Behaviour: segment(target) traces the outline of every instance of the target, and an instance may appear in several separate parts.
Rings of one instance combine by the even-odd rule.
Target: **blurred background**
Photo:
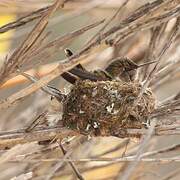
[[[47,34],[45,42],[49,42],[55,39],[99,20],[106,19],[110,19],[121,5],[126,1],[122,0],[77,0],[73,1],[69,0],[65,5],[63,9],[58,9],[56,13],[50,18],[49,23],[45,31]],[[39,90],[21,101],[17,106],[13,106],[0,113],[0,131],[7,131],[27,127],[38,114],[44,111],[44,109],[48,109],[50,118],[54,119],[62,114],[62,108],[60,104],[54,109],[50,96]],[[32,152],[27,151],[27,159],[37,159],[37,161],[22,162],[0,163],[0,179],[46,179],[49,173],[51,173],[51,169],[55,162],[48,162],[38,161],[38,159],[55,158],[62,157],[62,153],[58,147],[53,144],[50,146],[34,144]],[[145,57],[146,51],[148,47],[151,31],[147,30],[135,33],[124,40],[116,47],[112,47],[104,43],[100,45],[91,53],[83,65],[89,70],[102,69],[114,58],[118,56],[127,56],[139,64]],[[136,139],[124,139],[112,137],[95,137],[88,139],[84,137],[72,138],[70,145],[64,145],[68,149],[74,148],[71,157],[79,158],[102,157],[116,158],[122,157],[124,153],[131,156],[137,149],[140,142]],[[98,31],[104,25],[100,25],[90,30],[60,46],[55,46],[42,55],[40,54],[26,64],[23,68],[33,75],[37,74],[40,78],[48,74],[56,65],[60,61],[65,59],[64,49],[69,48],[74,52],[80,50]],[[49,5],[55,1],[41,0],[0,0],[0,27],[27,15],[32,12]],[[179,180],[180,162],[140,162],[138,166],[131,177],[131,179],[174,179]],[[90,162],[79,162],[75,164],[85,179],[94,180],[113,179],[117,179],[118,175],[128,166],[129,162]],[[0,65],[2,66],[4,62],[24,40],[35,25],[38,20],[35,20],[15,29],[4,33],[0,33]],[[180,75],[178,71],[173,81],[169,80],[152,88],[157,98],[157,102],[162,101],[179,91]],[[5,83],[0,89],[0,98],[3,100],[31,83],[22,76],[16,76]],[[147,150],[152,151],[170,146],[180,142],[178,135],[154,137],[151,140]],[[108,28],[119,22],[130,14],[136,9],[148,2],[153,2],[150,0],[130,0],[123,9],[110,24]],[[64,163],[55,174],[54,179],[77,179],[68,163]],[[60,77],[59,77],[50,82],[50,85],[67,92],[71,85]],[[176,42],[176,47],[169,52],[166,57],[169,61],[173,58],[179,60],[179,38]],[[160,155],[162,157],[179,156],[179,150]],[[6,152],[2,149],[1,154]],[[173,23],[173,19],[169,24]]]

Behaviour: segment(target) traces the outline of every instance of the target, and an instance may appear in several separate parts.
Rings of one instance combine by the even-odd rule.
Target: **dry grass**
[[[0,162],[0,167],[2,179],[77,179],[151,179],[167,179],[171,178],[178,179],[180,167],[178,163],[180,159],[179,155],[180,115],[180,92],[177,84],[174,91],[170,88],[170,83],[179,83],[179,67],[180,9],[179,0],[158,0],[138,5],[134,4],[132,0],[122,2],[110,15],[106,10],[111,8],[108,4],[102,8],[103,1],[99,0],[90,2],[86,1],[75,1],[57,0],[52,4],[29,13],[13,22],[0,28],[0,34],[13,29],[25,29],[28,23],[35,24],[33,28],[17,48],[10,53],[6,58],[0,72],[0,81],[2,96],[0,102],[1,118],[0,147],[1,151]],[[54,90],[47,84],[62,74],[71,70],[80,63],[88,69],[104,68],[114,59],[120,56],[130,56],[136,63],[154,61],[157,63],[138,69],[136,81],[141,87],[131,105],[127,104],[123,105],[127,115],[134,110],[141,103],[146,107],[147,103],[144,99],[144,93],[150,88],[156,96],[156,106],[146,115],[147,124],[144,118],[140,126],[112,127],[119,130],[122,138],[112,137],[111,128],[108,129],[107,137],[100,137],[101,133],[92,138],[83,134],[78,128],[71,129],[69,123],[62,123],[63,112],[62,104],[55,99],[50,99],[42,90],[49,93],[63,93],[62,88],[67,86],[60,78],[61,87],[59,91]],[[66,7],[69,12],[67,16],[72,23],[74,14],[78,18],[88,11],[88,15],[93,17],[90,22],[55,38],[51,36],[49,30],[54,31],[48,24],[54,16],[60,16],[66,12]],[[89,34],[74,54],[66,59],[58,59],[49,72],[51,58],[56,58],[61,50],[73,43],[77,43],[79,38],[85,36],[88,32]],[[15,85],[19,74],[34,82],[17,90],[14,85],[12,93],[6,94],[1,87],[6,87],[7,93],[10,88],[7,83],[14,78]],[[46,66],[43,77],[32,77],[39,73],[36,69]],[[30,70],[36,72],[30,76],[22,72]],[[165,91],[169,92],[165,99],[162,95]],[[160,167],[154,167],[158,161]],[[79,114],[71,115],[72,119]],[[70,91],[72,86],[65,89]],[[8,3],[4,0],[3,4]]]

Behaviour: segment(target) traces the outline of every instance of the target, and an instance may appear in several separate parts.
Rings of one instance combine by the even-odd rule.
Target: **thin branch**
[[[175,170],[168,173],[168,175],[166,175],[166,176],[161,178],[161,180],[166,180],[175,179],[178,174],[180,173],[180,169],[178,168],[175,169]],[[178,178],[177,177],[177,179],[178,179]]]
[[[100,44],[98,43],[115,32],[120,29],[123,29],[124,25],[126,25],[134,20],[134,14],[133,14],[127,18],[123,25],[117,26],[112,28],[106,32],[101,34],[101,38],[96,39],[89,45],[85,47],[79,52],[78,52],[69,59],[65,59],[64,62],[65,63],[60,63],[51,73],[41,79],[37,82],[32,85],[13,95],[5,100],[0,102],[0,109],[3,109],[8,107],[12,104],[18,101],[22,98],[34,92],[38,89],[52,80],[64,72],[65,72],[71,69],[78,64],[86,60],[84,58],[90,50]],[[165,20],[165,21],[170,20],[163,16],[161,17],[166,19]],[[172,14],[175,13],[176,17],[177,15],[176,11],[174,12],[172,12]],[[149,5],[148,3],[148,7],[149,9]],[[136,18],[140,16],[136,16]],[[176,3],[172,4],[175,5]],[[159,2],[159,0],[156,1]],[[170,2],[170,0],[169,1],[166,2]],[[69,62],[67,61],[70,60]]]
[[[157,150],[149,152],[143,153],[141,156],[141,158],[148,157],[153,155],[162,154],[160,153],[165,153],[178,150],[180,149],[180,144],[174,144],[172,145],[167,147]]]
[[[20,161],[22,162],[32,162],[30,163],[37,162],[61,162],[59,163],[66,162],[111,162],[115,164],[115,163],[124,162],[134,162],[135,160],[135,158],[130,157],[114,158],[107,158],[103,157],[105,158],[77,158],[79,159],[73,158],[70,159],[66,158],[59,158],[61,159],[54,158],[44,159],[24,160],[21,159]],[[143,158],[138,161],[140,162],[150,162],[167,163],[180,162],[180,156],[174,156],[176,157],[162,158]],[[10,162],[19,162],[17,159],[9,161]]]
[[[57,137],[61,139],[68,136],[73,136],[80,135],[75,131],[73,131],[65,128],[59,127],[51,127],[47,128],[42,128],[32,129],[34,130],[29,132],[25,130],[27,128],[13,131],[3,132],[0,133],[0,149],[10,148],[11,147],[17,144],[22,144],[35,141],[42,141],[51,140]]]
[[[180,26],[180,18],[177,18],[176,26],[175,26],[171,35],[167,42],[165,44],[158,56],[157,58],[157,62],[154,67],[152,71],[148,74],[143,85],[143,90],[147,88],[153,78],[159,67],[159,65],[161,61],[163,56],[167,51],[171,45],[177,34],[179,30]]]
[[[150,40],[149,45],[146,55],[147,56],[143,59],[145,59],[145,62],[147,62],[152,59],[154,59],[156,51],[156,48],[155,50],[157,40],[160,34],[161,26],[158,26],[152,29],[152,31],[151,39]],[[143,78],[145,78],[147,73],[149,70],[149,66],[145,66],[142,70],[143,74]]]
[[[101,34],[106,28],[116,17],[122,10],[127,4],[129,1],[130,0],[126,0],[125,2],[121,4],[121,5],[115,13],[104,25],[103,27],[102,25],[102,28],[89,40],[86,44],[86,46],[90,44],[98,35],[101,36]]]
[[[83,27],[59,37],[45,45],[34,52],[27,57],[28,61],[30,61],[38,56],[38,60],[39,58],[40,60],[39,55],[43,57],[43,58],[48,56],[49,58],[55,54],[57,50],[58,50],[66,43],[75,38],[76,38],[84,33],[89,30],[96,27],[104,22],[104,18],[103,20],[99,21],[96,22]],[[53,63],[51,64],[47,64],[42,66],[42,69],[46,68],[46,71],[41,73],[46,75],[50,72],[56,67],[58,66],[58,63]],[[4,83],[0,88],[3,88],[10,85],[15,83],[16,79],[17,78],[13,77],[13,82],[12,79],[9,80]],[[23,67],[23,71],[29,69],[29,68],[34,68],[34,65],[37,65],[33,63],[33,67],[32,67],[32,63],[28,66]],[[18,73],[15,72],[14,74],[13,72],[13,76],[14,76]],[[23,81],[24,79],[20,80]],[[17,79],[19,79],[18,77]]]
[[[22,26],[39,18],[42,17],[43,14],[48,11],[51,6],[46,6],[48,7],[44,7],[33,12],[28,14],[28,15],[22,17],[13,22],[11,22],[0,27],[0,33],[4,33],[8,31]]]
[[[141,161],[141,156],[145,150],[145,149],[147,146],[150,140],[150,139],[154,133],[153,134],[155,127],[155,122],[154,120],[151,124],[151,125],[148,130],[146,136],[143,138],[141,143],[137,152],[133,163],[128,166],[127,167],[124,173],[123,174],[119,174],[118,179],[127,180],[131,177],[131,175],[134,171],[134,169],[138,166],[140,159]]]
[[[45,179],[48,180],[52,179],[52,178],[56,172],[56,170],[57,172],[59,168],[60,169],[64,163],[65,161],[64,160],[68,158],[69,159],[68,157],[72,154],[72,150],[70,151],[69,151],[64,155],[63,159],[59,161],[50,169],[49,173]]]
[[[161,23],[166,22],[174,17],[178,17],[180,15],[179,12],[180,8],[179,3],[174,0],[169,0],[165,1],[161,0],[157,0],[150,3],[148,3],[141,7],[136,10],[131,16],[127,18],[121,23],[117,26],[114,27],[111,31],[113,30],[113,32],[117,32],[116,36],[114,37],[116,38],[109,40],[111,41],[113,45],[117,45],[124,39],[128,37],[128,36],[141,30],[141,31],[155,26],[160,24]]]
[[[13,131],[9,131],[1,132],[0,135],[0,149],[3,149],[7,147],[11,147],[17,144],[23,144],[29,142],[36,141],[40,141],[51,140],[55,137],[60,137],[60,139],[69,136],[78,136],[79,134],[78,132],[69,129],[56,126],[56,127],[39,128],[33,129],[34,130],[29,132],[25,129],[27,128]],[[177,134],[175,135],[180,135],[180,131],[179,129],[180,125],[178,124],[169,125],[169,121],[167,121],[167,125],[165,124],[162,125],[158,127],[156,127],[154,133],[153,131],[153,135],[159,136],[166,135],[172,135]],[[124,134],[124,130],[120,136],[125,138],[130,137],[134,137],[139,138],[147,133],[147,130],[143,129],[126,129],[126,134]]]
[[[155,74],[153,79],[150,84],[150,86],[156,89],[158,85],[155,84],[161,84],[162,82],[163,80],[163,82],[168,80],[173,74],[176,75],[177,75],[179,71],[177,70],[179,70],[178,66],[180,65],[180,60],[176,60],[178,61],[172,61],[167,63]],[[175,74],[174,71],[177,71]],[[158,82],[161,81],[161,83]]]
[[[52,8],[52,5],[48,5],[50,6],[44,7],[42,8],[32,12],[22,17],[21,17],[15,21],[11,22],[0,27],[0,34],[3,33],[4,33],[10,30],[18,28],[31,22],[37,19],[42,17],[42,15],[48,11],[49,11],[50,8]],[[67,3],[65,2],[69,0],[63,0],[63,2],[61,4],[61,8],[63,8],[65,3]]]
[[[126,139],[121,142],[116,146],[112,148],[111,148],[108,150],[99,154],[97,154],[91,157],[94,158],[95,158],[106,155],[113,152],[117,151],[125,146],[127,146],[130,141],[130,139],[128,138]]]
[[[84,178],[83,177],[75,166],[73,162],[70,161],[69,164],[77,177],[79,180],[84,180]],[[61,149],[64,155],[65,156],[67,152],[64,148],[62,144],[60,142],[59,146]],[[70,159],[72,158],[67,158]]]
[[[157,62],[152,70],[152,71],[149,72],[146,78],[143,83],[143,87],[142,87],[140,92],[136,100],[135,100],[133,105],[136,106],[139,101],[141,98],[143,94],[147,88],[154,77],[154,76],[158,69],[163,56],[169,48],[173,42],[173,41],[175,38],[179,30],[180,26],[180,18],[177,18],[177,20],[175,28],[174,28],[172,33],[170,37],[163,47],[157,58],[156,57]]]
[[[56,9],[62,5],[64,1],[62,0],[57,0],[51,7],[42,17],[24,41],[20,46],[20,47],[16,49],[10,57],[5,63],[3,68],[1,69],[0,76],[0,85],[8,78],[9,74],[11,74],[17,70],[15,69],[19,66],[23,66],[22,65],[26,60],[26,56],[34,47],[39,40],[42,34],[48,23],[49,18],[56,10]]]
[[[176,111],[180,112],[180,109],[177,107],[180,107],[180,99],[175,100],[177,99],[173,100],[170,100],[166,102],[163,104],[162,104],[156,108],[152,114],[149,116],[154,117],[158,117],[159,119],[162,115],[162,117],[167,117],[165,116],[170,115],[172,114]]]
[[[61,91],[55,88],[48,85],[47,86],[41,87],[41,90],[50,95],[56,98],[59,102],[63,102],[66,96],[64,94],[63,95]],[[19,70],[20,74],[27,78],[28,79],[32,82],[34,83],[38,81],[38,79],[30,75]]]

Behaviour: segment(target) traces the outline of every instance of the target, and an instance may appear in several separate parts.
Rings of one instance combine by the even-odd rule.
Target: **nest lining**
[[[154,110],[155,106],[155,99],[153,94],[150,89],[147,89],[145,93],[143,94],[141,99],[138,103],[137,106],[133,106],[133,103],[137,98],[141,89],[141,85],[139,83],[129,82],[128,83],[119,81],[100,81],[94,82],[87,80],[82,81],[77,81],[74,87],[73,85],[71,92],[68,95],[66,100],[63,106],[63,125],[69,128],[78,130],[80,133],[93,135],[98,136],[100,135],[103,136],[115,135],[119,129],[136,128],[143,128],[143,122],[145,122],[149,114]]]

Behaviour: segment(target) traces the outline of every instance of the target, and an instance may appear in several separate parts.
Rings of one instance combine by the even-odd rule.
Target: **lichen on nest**
[[[143,122],[145,122],[149,114],[154,110],[155,104],[155,99],[150,89],[147,89],[142,96],[142,97],[136,106],[133,106],[133,102],[137,99],[141,89],[141,84],[133,82],[111,81],[101,81],[93,82],[89,80],[78,80],[72,89],[63,105],[64,109],[63,116],[63,125],[69,128],[77,130],[81,133],[93,135],[98,136],[111,136],[118,135],[117,133],[119,129],[136,128],[143,128]]]

